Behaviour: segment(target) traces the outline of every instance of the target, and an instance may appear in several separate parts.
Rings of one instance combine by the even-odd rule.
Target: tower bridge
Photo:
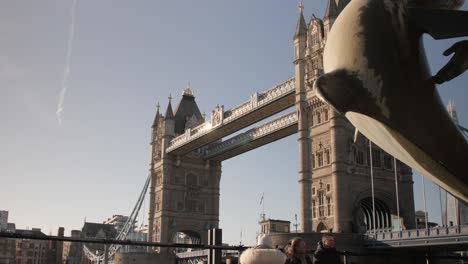
[[[247,100],[226,111],[222,105],[215,106],[208,119],[201,115],[192,90],[187,86],[174,111],[170,97],[165,113],[161,114],[158,107],[151,129],[151,149],[149,175],[149,242],[175,243],[180,236],[193,243],[208,245],[208,230],[219,227],[219,208],[220,186],[223,161],[293,134],[298,134],[299,177],[290,179],[299,181],[301,236],[315,238],[322,232],[332,232],[349,236],[350,241],[360,241],[360,246],[375,248],[403,246],[410,247],[433,243],[439,245],[446,242],[466,246],[468,231],[465,227],[459,227],[454,235],[451,228],[439,229],[433,233],[426,233],[416,230],[412,173],[411,168],[398,161],[364,137],[355,135],[355,129],[346,118],[327,103],[319,99],[312,84],[323,71],[323,51],[329,31],[338,15],[350,0],[329,0],[323,20],[313,16],[307,24],[301,7],[294,38],[294,76],[265,91],[255,93]],[[200,259],[204,252],[178,254],[186,258]],[[255,124],[253,128],[229,138],[232,134]],[[265,119],[284,111],[285,113],[265,123]],[[291,112],[284,110],[295,107]]]
[[[301,9],[294,38],[294,76],[262,92],[256,92],[238,106],[225,110],[223,105],[217,105],[206,120],[201,114],[190,86],[185,90],[174,111],[170,99],[164,116],[157,110],[151,133],[149,236],[151,242],[169,242],[180,232],[188,231],[203,243],[207,242],[206,229],[219,226],[219,186],[223,161],[293,134],[298,133],[299,159],[299,177],[291,180],[299,180],[301,232],[320,232],[325,231],[363,233],[370,229],[381,231],[391,230],[393,221],[408,229],[415,228],[412,169],[394,159],[375,145],[369,150],[369,141],[362,136],[354,139],[354,127],[330,105],[318,98],[312,84],[323,71],[323,52],[327,34],[336,18],[350,0],[329,0],[323,20],[313,16],[307,24]],[[376,217],[372,215],[369,202],[373,192],[378,205],[374,210]],[[266,119],[293,106],[294,110],[262,123]],[[395,187],[395,178],[399,187],[397,195],[404,202],[397,207]],[[375,173],[374,188],[371,188],[370,167]],[[234,136],[229,136],[252,125],[256,127]]]

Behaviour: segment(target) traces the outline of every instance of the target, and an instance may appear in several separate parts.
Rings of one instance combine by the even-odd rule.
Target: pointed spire
[[[303,14],[303,10],[304,8],[302,0],[301,0],[299,6],[299,11],[300,15],[299,16],[299,20],[296,29],[295,33],[294,38],[297,38],[301,36],[306,36],[307,32],[307,28],[305,20]]]
[[[183,92],[183,95],[191,96],[195,96],[193,94],[193,92],[191,88],[190,82],[189,81],[186,87]]]
[[[151,128],[153,128],[157,127],[160,114],[159,111],[160,113],[160,105],[158,101],[156,108],[157,106],[157,111],[155,117]]]
[[[336,0],[328,0],[328,1],[324,17],[324,20],[330,19],[334,19],[338,16],[339,12],[338,7],[335,1]]]
[[[170,120],[174,119],[174,115],[173,113],[171,103],[172,97],[171,95],[168,97],[169,101],[168,106],[165,114],[165,118],[166,120],[168,119],[172,119]]]
[[[454,99],[450,99],[447,106],[447,110],[449,114],[455,123],[458,125],[459,123],[456,110],[455,108],[455,104],[453,100]]]

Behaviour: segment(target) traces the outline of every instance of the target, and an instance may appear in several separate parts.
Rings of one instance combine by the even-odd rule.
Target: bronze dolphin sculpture
[[[427,33],[437,39],[468,36],[468,12],[440,8],[458,8],[464,1],[446,0],[412,0],[352,0],[337,18],[328,36],[324,53],[324,75],[318,78],[314,85],[318,95],[347,117],[356,129],[384,150],[431,179],[437,184],[463,201],[468,202],[468,144],[466,138],[448,114],[438,94],[435,84],[451,79],[465,70],[467,58],[458,70],[446,75],[439,73],[435,78],[431,77],[422,41],[422,34]]]

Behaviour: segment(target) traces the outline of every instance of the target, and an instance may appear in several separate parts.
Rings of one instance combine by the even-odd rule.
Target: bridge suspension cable
[[[375,207],[375,203],[374,186],[373,167],[372,146],[372,142],[373,141],[369,140],[369,144],[370,160],[371,179],[371,183],[372,199],[372,209],[373,225],[373,229],[375,235],[376,233],[376,222]]]
[[[150,181],[150,174],[146,180],[144,186],[134,207],[124,226],[114,240],[125,240],[127,236],[134,226],[145,197]],[[84,254],[90,261],[95,263],[99,263],[105,259],[105,254],[98,255],[91,252],[85,244],[83,244],[83,250]],[[115,254],[121,247],[121,245],[111,244],[108,249],[108,259],[111,260]]]
[[[397,161],[395,157],[393,157],[394,159],[394,169],[395,181],[396,199],[397,213],[399,229],[400,230],[402,229],[401,224],[400,216],[399,199],[398,179],[397,172]]]
[[[424,211],[425,227],[427,231],[428,229],[428,215],[426,201],[426,194],[425,181],[424,176],[421,175],[422,188],[424,189],[422,190],[423,200]]]

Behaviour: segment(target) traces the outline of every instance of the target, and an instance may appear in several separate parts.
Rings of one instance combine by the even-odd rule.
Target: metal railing
[[[247,247],[241,246],[230,246],[195,244],[168,243],[150,242],[140,241],[108,239],[88,238],[67,237],[61,236],[53,236],[41,234],[42,235],[10,232],[0,232],[0,239],[14,239],[29,240],[52,241],[81,243],[84,247],[85,244],[99,244],[104,245],[108,250],[111,245],[128,246],[141,246],[151,248],[171,248],[196,249],[200,251],[196,253],[195,252],[191,253],[201,255],[200,252],[205,253],[207,251],[236,251],[241,252],[248,248]],[[97,263],[112,263],[112,259],[96,259]]]
[[[364,234],[364,238],[369,240],[369,239],[382,241],[383,240],[397,240],[415,238],[422,238],[444,236],[449,236],[453,235],[466,234],[468,237],[468,225],[463,225],[461,226],[439,227],[430,228],[426,229],[413,229],[397,231],[384,232],[368,233]]]

